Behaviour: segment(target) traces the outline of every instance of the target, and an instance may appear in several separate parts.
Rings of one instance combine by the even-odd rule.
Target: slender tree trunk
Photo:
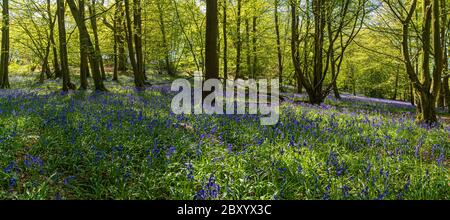
[[[117,22],[118,28],[118,39],[117,37],[118,43],[118,55],[119,53],[118,60],[118,71],[121,72],[126,72],[127,70],[127,59],[125,47],[125,41],[126,35],[125,31],[126,22],[124,18],[125,18],[125,12],[123,4],[123,0],[117,0],[118,2],[118,18]]]
[[[3,17],[2,22],[2,37],[0,65],[0,87],[1,89],[5,89],[10,88],[9,79],[9,50],[10,44],[9,35],[9,0],[3,0],[2,9],[2,13]]]
[[[58,24],[60,51],[61,67],[63,82],[63,91],[67,91],[70,89],[74,89],[74,85],[71,83],[70,78],[69,65],[68,61],[67,46],[65,23],[65,5],[64,0],[57,0],[58,20]]]
[[[139,70],[139,68],[136,59],[136,54],[134,49],[133,38],[132,24],[130,8],[130,4],[129,0],[124,0],[125,6],[125,13],[127,32],[126,34],[127,38],[127,42],[130,60],[133,71],[135,84],[136,88],[141,89],[145,88],[145,82],[144,78]]]
[[[163,6],[163,2],[158,1],[157,4],[159,16],[159,24],[161,33],[162,41],[162,47],[164,51],[164,60],[165,68],[168,74],[170,75],[174,75],[172,68],[172,63],[171,65],[169,54],[170,52],[167,41],[166,26],[164,18],[165,16]]]
[[[449,21],[448,23],[448,12],[449,14],[448,6],[446,2],[446,0],[441,0],[442,17],[441,34],[443,53],[443,72],[445,76],[443,79],[443,83],[442,85],[444,93],[445,99],[445,107],[446,105],[450,114],[450,96],[449,79],[448,75],[450,74],[448,67],[449,63],[448,62],[448,54],[449,40],[450,36],[448,34],[450,23]]]
[[[114,64],[113,77],[113,81],[118,81],[118,75],[119,69],[118,71],[119,65],[118,66],[119,53],[118,55],[119,31],[118,32],[119,23],[118,25],[120,10],[121,4],[121,0],[116,0],[115,10],[113,26],[114,42],[113,51],[114,49]]]
[[[193,57],[196,67],[197,71],[199,71],[203,68],[201,66],[200,68],[200,63],[198,60],[197,56],[196,51],[192,42],[186,31],[184,22],[183,21],[180,16],[180,13],[179,13],[177,0],[173,0],[174,7],[175,9],[175,13],[177,18],[177,22],[178,22],[182,32],[189,46],[190,51]],[[225,1],[227,0],[223,0]],[[226,2],[225,3],[226,5]]]
[[[257,17],[255,16],[253,16],[253,20],[252,37],[252,43],[253,47],[252,52],[253,57],[252,70],[252,75],[255,80],[257,78],[258,66],[258,62],[257,43]]]
[[[241,52],[242,48],[241,31],[241,14],[242,4],[242,0],[237,0],[238,7],[237,10],[238,10],[237,15],[237,22],[236,26],[237,26],[236,32],[237,38],[237,47],[236,66],[236,73],[235,78],[237,79],[241,77]]]
[[[329,51],[328,51],[330,58],[329,57],[331,64],[331,73],[332,79],[336,79],[337,77],[337,71],[335,54],[335,50],[334,45],[333,46],[332,43],[329,46]],[[328,30],[328,40],[329,42],[333,42],[333,37],[334,37],[332,29],[332,24],[331,20],[328,20],[327,28]],[[332,88],[336,99],[341,99],[341,98],[337,84],[336,80],[333,80],[332,83]]]
[[[246,55],[247,73],[248,76],[251,77],[252,77],[251,75],[253,71],[252,72],[251,56],[252,56],[251,52],[250,35],[250,28],[249,19],[245,19],[245,39]]]
[[[299,19],[297,13],[297,2],[298,1],[294,0],[290,2],[291,12],[291,44],[291,53],[294,67],[297,86],[297,91],[298,93],[302,93],[302,83],[301,76],[302,72],[300,60],[299,45]]]
[[[86,45],[84,42],[84,37],[81,32],[79,33],[80,49],[80,90],[87,90],[88,88],[88,82],[87,78],[89,74],[88,54]],[[85,19],[85,2],[84,0],[80,0],[78,1],[79,5],[79,15],[80,19],[84,21]]]
[[[45,49],[45,53],[42,62],[41,75],[40,73],[39,83],[43,84],[45,80],[45,76],[47,76],[47,79],[50,79],[51,77],[51,72],[48,59],[49,58],[51,43],[49,40]]]
[[[313,85],[314,89],[308,93],[311,104],[316,104],[318,105],[322,103],[324,98],[322,92],[322,88],[323,82],[322,75],[324,70],[323,65],[323,52],[324,40],[325,36],[324,31],[326,22],[324,16],[325,12],[325,8],[323,0],[313,0],[313,10],[315,30],[314,37],[314,55],[313,78]]]
[[[224,42],[223,59],[223,65],[224,79],[227,80],[228,78],[228,48],[227,29],[227,1],[229,0],[223,0],[223,38]]]
[[[277,41],[277,45],[278,65],[278,72],[280,87],[281,91],[283,91],[283,56],[281,46],[281,41],[279,19],[279,14],[278,10],[279,6],[279,0],[275,0],[275,25]]]
[[[86,45],[87,51],[89,55],[89,61],[92,74],[95,86],[95,90],[98,91],[107,91],[107,90],[104,85],[103,82],[100,70],[99,62],[99,58],[97,54],[94,46],[90,38],[88,30],[85,21],[80,18],[79,15],[79,10],[83,10],[82,9],[78,9],[74,1],[75,0],[67,0],[67,2],[69,6],[73,16],[74,17],[78,27],[78,29],[83,38],[82,42]]]
[[[61,78],[61,71],[58,59],[57,47],[55,42],[54,33],[55,24],[56,20],[56,15],[53,19],[51,8],[51,0],[47,0],[47,14],[49,21],[49,36],[51,47],[53,54],[53,61],[52,59],[54,70],[54,74],[55,78]]]
[[[134,22],[134,27],[135,31],[134,36],[135,44],[137,69],[140,76],[144,82],[145,85],[145,71],[144,73],[145,68],[143,52],[142,35],[142,9],[141,0],[134,0],[133,8]]]
[[[399,79],[400,73],[401,72],[397,71],[395,79],[394,92],[394,94],[392,98],[393,100],[397,100],[398,93]]]
[[[101,75],[103,80],[106,80],[106,74],[104,66],[103,57],[101,51],[99,39],[98,34],[97,15],[96,14],[96,0],[92,0],[90,5],[89,6],[90,17],[92,30],[93,32],[95,48],[96,52],[99,62]]]

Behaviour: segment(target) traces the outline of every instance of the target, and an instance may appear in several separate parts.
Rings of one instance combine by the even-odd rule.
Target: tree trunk
[[[0,73],[0,87],[1,89],[5,89],[10,88],[9,79],[9,50],[10,46],[9,31],[9,0],[3,0],[2,9],[2,13],[3,17],[2,22],[2,40],[1,44]]]
[[[134,13],[134,24],[135,34],[134,34],[136,53],[136,59],[137,69],[145,85],[145,66],[143,53],[142,34],[142,9],[141,0],[134,0],[134,5],[133,9]]]
[[[281,46],[281,41],[279,19],[278,6],[279,8],[279,0],[275,0],[275,12],[274,10],[275,16],[275,25],[277,42],[277,46],[278,64],[278,72],[280,87],[281,91],[283,91],[283,56]]]
[[[393,100],[397,100],[398,93],[399,79],[400,73],[401,72],[397,71],[395,79],[394,92],[394,94],[392,98]]]
[[[118,71],[119,73],[118,66],[118,56],[119,58],[118,51],[119,33],[118,29],[119,25],[118,23],[120,10],[121,5],[121,1],[120,0],[116,0],[114,19],[113,25],[114,43],[113,49],[114,53],[114,64],[113,77],[113,81],[118,81]]]
[[[134,77],[135,84],[136,88],[141,89],[145,88],[145,80],[141,72],[139,71],[140,69],[136,60],[136,54],[134,49],[133,38],[132,24],[129,0],[124,0],[125,6],[125,13],[127,32],[126,34],[130,61],[132,66]]]
[[[241,76],[241,52],[242,48],[241,31],[241,14],[242,4],[242,0],[237,0],[238,7],[237,10],[238,10],[237,15],[237,21],[236,25],[237,27],[236,31],[237,39],[237,47],[236,66],[236,72],[235,79],[239,79]]]
[[[258,63],[257,44],[257,17],[255,16],[253,16],[253,22],[252,37],[252,41],[253,49],[252,53],[253,57],[252,70],[252,75],[255,80],[257,77],[258,67]]]
[[[39,83],[43,84],[45,80],[45,76],[47,76],[47,79],[50,79],[51,77],[51,72],[49,64],[48,59],[50,52],[51,43],[49,40],[45,49],[45,53],[42,62],[41,75],[40,73]]]
[[[449,63],[448,62],[448,57],[449,37],[448,33],[450,26],[450,22],[448,22],[448,6],[446,2],[446,0],[441,0],[442,16],[441,34],[443,53],[443,60],[444,64],[443,65],[444,67],[443,72],[445,76],[443,79],[443,83],[442,85],[444,93],[445,99],[445,107],[446,105],[450,114],[450,96],[449,79],[448,75],[450,74],[448,67]]]
[[[80,49],[80,90],[87,90],[88,88],[88,82],[87,78],[89,74],[88,54],[86,45],[84,42],[84,38],[81,32],[79,33]],[[84,21],[85,19],[85,1],[83,0],[79,0],[79,15],[80,19]]]
[[[57,0],[58,20],[58,26],[60,50],[61,68],[62,75],[63,81],[63,91],[67,91],[70,89],[74,89],[74,85],[72,84],[70,80],[70,76],[68,58],[66,38],[65,19],[65,5],[64,0]]]
[[[123,7],[123,0],[116,0],[117,2],[117,9],[116,13],[117,17],[117,23],[116,21],[117,27],[117,31],[118,61],[118,71],[123,73],[127,71],[127,65],[126,67],[127,62],[127,58],[125,48],[125,25],[126,27],[124,16],[125,18],[125,11]]]
[[[224,42],[223,59],[223,65],[224,79],[227,80],[228,78],[228,48],[227,29],[227,1],[229,0],[223,0],[223,38]]]
[[[133,21],[135,33],[134,34],[136,58],[137,71],[145,85],[145,78],[146,80],[145,72],[145,68],[143,52],[142,29],[142,9],[141,0],[134,0],[133,3]]]
[[[249,77],[253,77],[251,75],[253,71],[252,72],[251,56],[252,56],[251,52],[250,35],[250,28],[249,19],[245,19],[245,42],[246,52],[246,56],[247,72],[246,72]]]
[[[49,0],[47,0],[47,13],[49,25],[49,37],[50,41],[51,49],[53,53],[53,61],[52,59],[54,70],[54,74],[55,78],[60,78],[61,76],[61,72],[59,63],[58,59],[57,48],[55,41],[54,34],[54,30],[56,19],[56,15],[54,19],[52,14],[51,7],[51,1]]]
[[[301,76],[302,72],[300,60],[299,45],[299,19],[297,13],[297,1],[292,0],[294,1],[291,1],[291,30],[292,34],[291,39],[291,53],[294,67],[297,86],[297,93],[301,94],[303,89]]]
[[[164,3],[159,1],[158,0],[157,4],[159,16],[159,24],[161,33],[162,41],[162,45],[164,56],[165,68],[168,74],[172,76],[174,75],[174,73],[172,69],[172,66],[169,55],[170,52],[167,41],[166,27],[164,17],[164,10],[162,4]]]
[[[89,61],[92,74],[95,86],[95,90],[98,91],[107,91],[103,83],[102,77],[101,75],[99,63],[99,59],[98,55],[90,38],[88,30],[86,26],[85,20],[83,20],[79,17],[80,13],[79,10],[84,10],[82,9],[78,9],[74,1],[75,0],[68,0],[67,2],[69,6],[73,16],[77,24],[78,28],[79,31],[83,38],[82,42],[84,43],[87,49],[87,51],[89,55]]]
[[[97,57],[99,62],[101,75],[103,80],[106,80],[106,74],[104,66],[103,57],[101,51],[99,39],[98,34],[97,15],[96,14],[96,0],[92,0],[91,3],[90,5],[89,3],[90,20],[94,38],[95,49]]]
[[[218,44],[218,15],[217,0],[207,0],[206,23],[206,36],[205,41],[206,39],[205,55],[206,59],[205,62],[206,80],[211,79],[219,79],[219,67]],[[204,92],[203,95],[204,98],[211,93],[209,92]]]
[[[442,61],[443,55],[441,46],[440,21],[440,15],[439,0],[433,0],[433,3],[429,0],[423,0],[423,8],[422,51],[421,79],[420,81],[411,61],[409,45],[409,27],[417,4],[417,0],[414,0],[408,14],[406,19],[403,21],[402,48],[403,56],[407,72],[411,81],[417,97],[417,121],[431,125],[437,122],[436,107],[436,100],[441,84],[441,79],[443,63]],[[434,51],[433,55],[435,67],[432,73],[430,71],[430,60],[432,52],[431,51],[432,47],[431,44],[432,40]]]
[[[322,93],[323,77],[323,70],[324,72],[323,63],[323,50],[325,35],[325,27],[326,21],[324,16],[325,12],[325,8],[323,0],[313,0],[313,5],[314,27],[315,25],[314,32],[314,51],[313,82],[313,87],[314,87],[313,91],[309,92],[308,93],[311,104],[316,104],[320,105],[323,101],[324,98]]]

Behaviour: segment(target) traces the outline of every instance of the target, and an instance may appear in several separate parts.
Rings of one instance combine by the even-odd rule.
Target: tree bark
[[[133,8],[134,22],[134,27],[135,31],[134,35],[136,54],[136,59],[137,69],[140,76],[144,82],[145,85],[145,66],[143,53],[142,28],[142,9],[141,0],[134,0]]]
[[[55,78],[61,78],[61,68],[59,64],[58,58],[57,47],[55,42],[54,33],[55,24],[56,20],[56,15],[53,19],[51,8],[51,1],[49,0],[47,0],[47,14],[49,21],[49,36],[51,47],[53,54],[53,61],[52,59],[54,70],[54,74]]]
[[[9,57],[10,41],[9,37],[10,33],[9,24],[9,0],[3,0],[2,9],[2,13],[3,17],[2,22],[2,40],[1,44],[0,73],[0,87],[1,89],[5,89],[10,88],[9,79]]]
[[[101,51],[99,39],[98,34],[97,15],[96,14],[96,0],[92,0],[91,3],[90,5],[89,3],[90,20],[94,38],[95,49],[98,59],[99,62],[101,75],[103,80],[106,80],[106,74],[104,66],[103,57]]]
[[[145,80],[142,73],[140,71],[140,67],[138,66],[133,40],[133,33],[132,28],[133,30],[132,24],[130,8],[130,4],[129,0],[124,0],[125,6],[125,13],[127,32],[126,34],[127,38],[127,42],[129,54],[129,56],[133,71],[135,84],[136,88],[142,90],[145,86]]]
[[[224,42],[223,59],[223,67],[224,79],[227,80],[228,78],[228,48],[227,29],[227,1],[229,0],[223,0],[223,38]]]
[[[237,47],[236,66],[236,70],[235,79],[239,79],[241,76],[241,52],[242,48],[241,31],[241,14],[242,4],[242,0],[237,0],[237,20],[236,27],[237,43],[236,41]]]
[[[85,45],[87,49],[87,51],[89,55],[89,61],[92,74],[95,86],[95,90],[98,91],[107,91],[106,87],[104,86],[100,70],[98,53],[97,54],[93,44],[90,38],[88,30],[86,26],[85,20],[83,20],[79,17],[80,13],[74,1],[75,0],[67,0],[67,2],[69,6],[73,16],[77,24],[80,35],[82,35],[83,40],[82,41]]]
[[[206,24],[206,39],[205,37],[206,42],[205,53],[206,58],[205,62],[206,80],[211,79],[219,79],[219,67],[218,44],[218,15],[217,0],[207,0]],[[206,92],[203,94],[205,98],[210,93]]]
[[[278,68],[278,72],[280,87],[281,91],[283,91],[283,56],[281,46],[280,26],[279,23],[279,14],[278,10],[279,4],[279,0],[275,0],[275,12],[274,10],[275,18],[275,26],[277,42],[277,48]]]
[[[165,69],[169,75],[173,76],[174,74],[173,69],[172,71],[172,66],[169,55],[170,52],[167,41],[166,26],[164,18],[164,10],[162,4],[164,3],[158,0],[157,5],[159,16],[159,24],[161,33],[162,41],[162,49],[163,47]]]
[[[73,84],[71,83],[70,78],[69,65],[68,61],[67,44],[66,36],[65,21],[65,5],[64,0],[57,0],[58,20],[59,41],[60,47],[60,51],[61,67],[63,82],[63,91],[67,91],[70,89],[75,89]]]
[[[251,56],[252,56],[251,52],[250,35],[250,27],[249,20],[247,17],[245,20],[245,40],[246,54],[246,58],[247,72],[246,72],[249,77],[251,77],[252,72]]]
[[[290,4],[291,10],[291,53],[294,67],[297,86],[297,93],[301,94],[303,89],[302,82],[302,71],[300,59],[299,44],[299,20],[297,12],[298,3],[296,0],[292,0]]]
[[[87,46],[84,41],[84,37],[81,32],[79,33],[80,49],[80,90],[87,90],[88,88],[88,82],[87,78],[89,74],[88,54],[87,50]],[[79,18],[84,21],[85,19],[85,1],[83,0],[78,0],[79,6]]]
[[[258,66],[257,40],[257,17],[255,16],[253,16],[253,20],[252,37],[252,42],[253,48],[252,53],[253,57],[252,70],[252,75],[255,80],[257,78]]]

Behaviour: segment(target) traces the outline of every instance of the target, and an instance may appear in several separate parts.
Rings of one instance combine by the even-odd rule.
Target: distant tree
[[[292,34],[293,38],[292,47],[293,59],[297,77],[297,82],[302,84],[308,94],[309,102],[313,104],[321,104],[334,88],[338,98],[339,96],[336,84],[344,57],[347,49],[361,30],[367,13],[366,8],[369,1],[365,0],[352,1],[348,0],[341,1],[337,0],[332,1],[316,0],[311,0],[311,9],[309,9],[309,0],[306,4],[306,11],[303,12],[304,16],[300,20],[297,14],[298,1],[292,0],[291,6],[292,8]],[[303,61],[301,58],[299,48],[299,37],[298,28],[301,24],[306,26],[304,31],[302,40],[305,44],[303,47]],[[309,22],[312,23],[313,28],[310,28]],[[307,46],[311,42],[311,49]],[[331,72],[331,77],[328,76]]]
[[[167,40],[166,24],[165,17],[165,12],[164,3],[162,0],[158,0],[156,4],[157,4],[158,13],[159,17],[159,25],[161,33],[162,41],[162,47],[164,55],[164,63],[165,69],[169,75],[173,76],[175,73],[172,67],[172,64],[170,60],[170,51]]]

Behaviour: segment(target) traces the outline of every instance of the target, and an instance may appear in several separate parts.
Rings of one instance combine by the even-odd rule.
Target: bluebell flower
[[[369,174],[372,167],[372,163],[371,165],[370,161],[365,169],[365,176],[369,176],[367,175]]]
[[[60,192],[57,192],[55,195],[55,200],[62,200],[62,196],[61,196]]]
[[[176,152],[176,147],[172,146],[167,150],[166,155],[166,157],[169,158]]]
[[[64,179],[64,185],[69,185],[71,182],[72,181],[76,179],[76,177],[74,176],[70,176]]]
[[[329,200],[330,198],[331,185],[329,184],[328,184],[325,189],[325,192],[322,198],[322,200]]]
[[[14,169],[16,165],[15,166],[15,162],[10,162],[12,163],[8,164],[8,166],[2,170],[6,173],[11,173],[13,169]]]
[[[191,181],[195,180],[194,179],[194,174],[193,176],[194,169],[193,165],[190,163],[185,163],[186,168],[188,173],[187,175],[187,179]]]
[[[303,169],[301,165],[298,165],[297,171],[300,175],[303,171]]]
[[[13,187],[17,186],[17,180],[13,177],[9,179],[9,187],[11,188],[15,188]]]
[[[411,177],[408,177],[407,183],[405,184],[404,189],[405,192],[408,192],[410,188],[411,182]]]
[[[348,186],[344,185],[342,188],[343,195],[345,199],[348,199],[349,198],[349,194],[350,188]]]

